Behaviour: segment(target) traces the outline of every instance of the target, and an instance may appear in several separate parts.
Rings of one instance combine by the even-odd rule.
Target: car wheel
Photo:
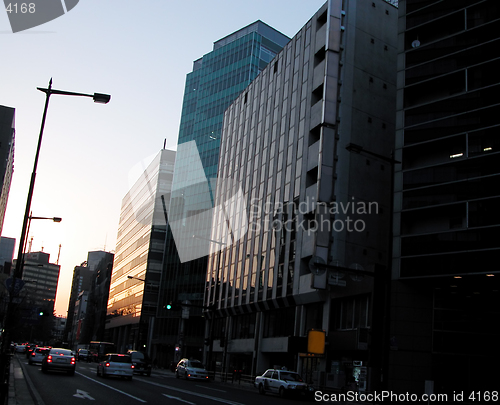
[[[150,377],[151,375],[151,371],[148,371],[146,374],[146,376]]]
[[[184,377],[187,381],[188,379],[188,375],[187,370],[184,375]]]
[[[279,395],[282,399],[283,398],[286,396],[286,392],[284,388],[285,387],[280,387],[279,391]]]
[[[127,380],[131,381],[133,377],[131,376],[126,378],[128,379]]]
[[[264,395],[266,394],[266,392],[264,388],[263,384],[259,384],[258,391],[259,389],[259,394]]]
[[[47,373],[48,369],[47,371],[47,367],[43,366],[42,367],[42,371],[43,373]]]
[[[75,372],[75,370],[72,370],[68,372],[68,375],[73,376],[74,376]]]
[[[177,370],[175,373],[175,375],[177,379],[181,377],[180,376]]]
[[[99,368],[98,366],[96,370],[96,374],[99,378],[101,375]]]
[[[30,365],[34,364],[33,363],[30,358],[28,364],[29,362],[29,366]]]

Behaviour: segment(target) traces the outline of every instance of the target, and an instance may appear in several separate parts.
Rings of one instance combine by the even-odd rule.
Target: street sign
[[[7,287],[8,291],[13,293],[12,294],[13,296],[17,296],[25,284],[25,281],[16,277],[13,288],[12,287],[13,279],[10,277],[5,280],[5,286]]]

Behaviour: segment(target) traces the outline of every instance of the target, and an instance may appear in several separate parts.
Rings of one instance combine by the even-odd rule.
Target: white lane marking
[[[161,394],[167,397],[168,398],[177,400],[183,402],[193,405],[197,405],[195,403],[191,402],[188,401],[178,397],[171,396],[166,394]]]
[[[94,398],[90,396],[88,392],[78,389],[77,388],[77,393],[73,395],[75,397],[84,399],[95,400]]]
[[[108,388],[123,394],[137,400],[141,402],[145,403],[148,402],[144,400],[127,393],[123,391],[117,389],[113,387],[96,380],[85,375],[81,373],[78,372],[76,373],[94,382],[104,386]]]
[[[156,383],[149,380],[148,380],[137,378],[137,380],[146,383],[164,388],[184,393],[191,395],[200,397],[216,401],[220,403],[225,403],[229,405],[245,405],[243,404],[238,402],[227,400],[223,398],[211,396],[190,391],[172,387],[167,385]]]
[[[226,390],[222,390],[213,388],[211,388],[201,385],[196,385],[197,387],[204,388],[204,389],[216,391],[225,393],[227,392]]]

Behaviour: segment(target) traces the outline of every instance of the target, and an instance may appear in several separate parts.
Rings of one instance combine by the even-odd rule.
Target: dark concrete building
[[[216,307],[208,315],[207,335],[211,342],[205,353],[207,361],[221,371],[240,369],[246,374],[256,375],[277,365],[296,370],[317,386],[341,389],[352,378],[358,379],[360,390],[374,389],[380,380],[380,342],[376,342],[375,328],[381,325],[380,307],[376,306],[375,278],[387,275],[389,232],[391,212],[391,151],[394,147],[397,37],[397,8],[385,1],[329,0],[310,20],[228,108],[224,114],[215,205],[226,207],[215,215],[211,240],[214,245],[209,259],[205,305]],[[327,344],[325,353],[308,354],[307,337],[311,330],[324,331]],[[222,181],[229,178],[237,183]]]
[[[500,2],[493,0],[459,0],[453,1],[407,0],[399,2],[399,38],[396,158],[403,163],[396,166],[393,272],[389,379],[391,388],[400,392],[423,392],[425,384],[438,392],[492,390],[498,388],[498,364],[500,360],[500,350],[497,344],[500,336],[500,275],[498,256],[500,252],[500,217],[497,210],[500,199],[500,167],[498,163],[500,146],[500,111],[498,100],[500,61]]]

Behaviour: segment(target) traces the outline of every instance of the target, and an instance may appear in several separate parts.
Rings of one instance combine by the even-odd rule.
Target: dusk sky
[[[36,88],[47,87],[51,77],[54,89],[85,93],[106,93],[112,96],[108,105],[94,104],[90,98],[53,95],[50,100],[32,204],[33,216],[62,217],[62,223],[33,219],[29,238],[33,237],[32,251],[43,251],[51,254],[50,262],[56,263],[61,243],[60,263],[61,267],[55,313],[66,316],[73,268],[86,260],[88,251],[105,250],[114,252],[122,199],[130,187],[133,167],[157,153],[166,139],[167,149],[176,149],[185,78],[192,69],[192,62],[212,50],[213,42],[259,19],[292,38],[326,0],[198,0],[181,2],[176,0],[80,0],[76,7],[61,17],[32,29],[13,34],[6,13],[0,13],[0,35],[2,46],[0,105],[16,108],[16,129],[14,173],[2,235],[19,240],[45,99],[45,95]]]

